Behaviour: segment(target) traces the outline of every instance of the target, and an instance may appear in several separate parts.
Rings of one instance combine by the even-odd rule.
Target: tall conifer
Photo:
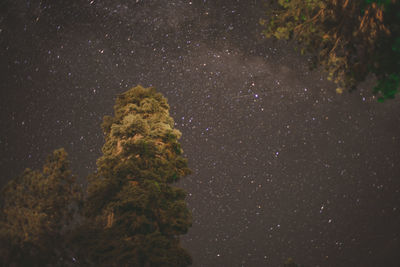
[[[169,113],[169,106],[166,99],[153,88],[145,88],[137,86],[118,96],[114,108],[115,113],[113,117],[105,116],[102,126],[105,137],[105,143],[102,150],[103,154],[97,161],[98,171],[89,178],[88,192],[85,213],[88,219],[86,224],[80,231],[79,243],[84,244],[79,258],[87,260],[87,264],[93,264],[99,266],[187,266],[191,264],[191,257],[180,245],[179,236],[186,233],[191,225],[191,214],[185,203],[185,191],[171,185],[190,172],[187,166],[187,161],[182,155],[182,150],[178,140],[182,134],[174,126],[174,122]]]

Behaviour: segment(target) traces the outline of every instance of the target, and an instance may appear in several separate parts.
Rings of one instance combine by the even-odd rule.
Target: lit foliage
[[[334,81],[338,86],[337,92],[341,93],[344,88],[353,89],[371,73],[375,74],[378,81],[373,92],[379,96],[379,101],[389,98],[394,98],[400,87],[400,5],[398,0],[367,0],[361,1],[339,0],[278,0],[278,6],[270,5],[268,9],[268,20],[259,21],[265,28],[263,34],[267,37],[274,37],[278,39],[293,39],[297,41],[302,54],[308,52],[315,54],[314,65],[322,65],[328,73],[328,79]]]
[[[174,122],[169,113],[169,106],[166,99],[153,88],[145,88],[138,86],[118,96],[114,109],[115,117],[105,116],[102,126],[105,136],[105,143],[102,150],[104,155],[97,160],[98,171],[89,177],[88,194],[85,208],[86,222],[77,233],[76,242],[82,245],[78,260],[86,265],[105,266],[187,266],[191,264],[191,257],[180,245],[179,236],[186,233],[191,225],[191,214],[186,205],[185,200],[186,193],[181,189],[170,185],[191,172],[187,166],[187,160],[182,157],[182,150],[178,141],[182,133],[174,128]]]
[[[98,171],[90,176],[86,199],[82,207],[82,194],[69,170],[66,152],[62,149],[57,150],[47,159],[42,172],[28,169],[19,177],[9,182],[3,190],[0,217],[0,266],[68,266],[78,264],[84,266],[189,266],[192,261],[190,255],[181,247],[179,236],[186,233],[191,225],[191,214],[185,203],[186,193],[181,189],[170,185],[190,173],[178,140],[182,134],[174,128],[174,122],[169,113],[169,107],[166,99],[152,88],[138,86],[117,97],[114,117],[106,116],[102,125],[106,141],[103,147],[103,156],[98,159]],[[78,208],[82,216],[78,216]]]
[[[75,182],[75,178],[71,175],[67,154],[62,148],[54,151],[46,160],[42,172],[26,169],[20,177],[12,180],[3,188],[2,195],[0,226],[0,266],[40,266],[53,265],[62,258],[65,251],[64,240],[68,232],[68,226],[72,221],[74,212],[80,198],[80,191]]]

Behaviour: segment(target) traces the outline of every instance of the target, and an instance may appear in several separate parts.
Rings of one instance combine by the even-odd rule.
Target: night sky
[[[0,5],[0,162],[1,184],[20,174],[25,167],[40,168],[47,154],[62,146],[69,152],[74,173],[82,180],[94,170],[104,141],[100,126],[103,115],[112,115],[115,96],[138,84],[155,87],[167,97],[176,126],[183,134],[181,142],[193,173],[178,184],[188,192],[187,202],[194,215],[193,227],[182,239],[184,247],[192,254],[195,267],[234,266],[280,266],[289,256],[305,266],[336,267],[400,267],[400,105],[399,98],[379,104],[371,95],[372,81],[362,83],[354,93],[336,94],[334,85],[319,70],[309,71],[307,57],[298,55],[290,43],[263,39],[258,21],[263,15],[263,0],[200,1],[128,0],[1,0]]]

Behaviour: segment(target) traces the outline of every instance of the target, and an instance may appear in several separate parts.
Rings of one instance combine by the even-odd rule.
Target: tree
[[[378,95],[378,101],[394,97],[399,90],[400,82],[400,6],[399,0],[368,0],[360,1],[338,0],[278,0],[278,5],[270,5],[267,13],[270,19],[259,21],[265,27],[263,34],[267,37],[274,37],[278,39],[293,39],[297,41],[302,53],[309,52],[314,55],[313,65],[322,65],[328,73],[328,79],[333,81],[338,85],[337,92],[342,93],[344,88],[353,89],[371,73],[378,79],[373,93]]]
[[[154,89],[138,86],[117,97],[114,117],[106,116],[102,125],[106,141],[103,147],[103,156],[97,160],[98,170],[88,178],[87,196],[82,206],[82,194],[70,171],[66,152],[62,149],[56,150],[47,159],[41,172],[28,169],[19,177],[9,182],[3,190],[0,215],[0,254],[1,266],[69,266],[78,264],[84,266],[187,266],[191,264],[191,257],[180,245],[179,236],[186,233],[191,225],[191,215],[185,203],[186,191],[171,185],[181,178],[190,173],[179,142],[181,133],[174,128],[174,121],[169,115],[169,107],[165,98]],[[76,219],[78,209],[83,218]]]
[[[107,266],[187,266],[191,264],[191,257],[180,245],[179,236],[186,233],[191,225],[191,215],[185,203],[185,192],[181,189],[170,185],[191,172],[187,166],[187,161],[182,155],[182,150],[178,140],[182,134],[174,126],[174,121],[169,115],[169,107],[165,98],[153,88],[145,88],[137,86],[118,96],[114,107],[115,117],[105,116],[102,125],[105,137],[105,143],[102,150],[104,154],[97,161],[98,171],[90,176],[84,213],[87,219],[77,233],[75,242],[81,244],[78,260],[86,265]]]
[[[21,176],[10,181],[3,189],[0,217],[0,258],[1,266],[40,266],[55,265],[61,262],[66,256],[65,237],[69,231],[68,226],[72,222],[74,210],[80,197],[80,192],[75,182],[75,178],[69,169],[69,163],[67,159],[67,154],[64,149],[58,149],[48,156],[42,172],[26,169]]]

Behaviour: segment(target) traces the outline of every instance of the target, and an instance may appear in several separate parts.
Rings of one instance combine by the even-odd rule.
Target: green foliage
[[[378,102],[382,102],[386,99],[393,99],[398,91],[394,89],[399,87],[400,78],[399,74],[396,74],[392,73],[387,77],[381,78],[378,82],[378,83],[374,88],[374,93],[377,94],[377,93],[382,92],[382,96],[378,98]]]
[[[190,255],[180,245],[179,236],[186,233],[191,225],[192,218],[185,201],[186,192],[171,185],[190,172],[178,141],[181,134],[174,126],[174,121],[169,115],[169,107],[165,98],[154,89],[138,86],[117,97],[115,108],[115,116],[105,116],[102,126],[105,136],[105,143],[102,149],[103,154],[97,161],[98,171],[88,177],[87,195],[83,204],[80,191],[70,171],[66,152],[62,149],[56,150],[47,159],[41,172],[28,169],[19,177],[10,181],[3,190],[0,215],[0,266],[69,266],[73,257],[80,266],[146,266],[150,267],[163,266],[189,266],[192,261]],[[73,218],[80,218],[79,222]]]
[[[54,151],[47,159],[42,172],[26,169],[21,176],[10,181],[4,188],[2,192],[2,199],[0,225],[0,255],[2,266],[43,266],[57,263],[65,250],[63,246],[65,237],[69,230],[68,226],[71,222],[80,197],[80,192],[70,171],[66,152],[62,149]]]
[[[400,50],[400,3],[396,0],[370,0],[360,1],[338,0],[278,0],[278,8],[270,6],[268,10],[268,20],[260,20],[260,24],[265,27],[263,34],[267,37],[274,37],[278,39],[293,39],[297,41],[302,53],[308,52],[314,55],[313,66],[322,65],[328,74],[328,79],[334,81],[338,86],[337,92],[341,94],[342,88],[353,89],[371,73],[376,76],[377,82],[374,91],[380,101],[389,98],[393,98],[399,90]]]
[[[173,128],[175,122],[169,115],[169,107],[165,98],[154,89],[138,86],[118,96],[114,107],[115,117],[104,117],[103,128],[105,135],[105,143],[103,147],[103,156],[97,160],[98,172],[92,175],[89,180],[87,200],[85,206],[86,221],[77,232],[76,243],[83,243],[77,257],[87,265],[106,266],[187,266],[191,264],[191,257],[180,245],[178,236],[186,233],[191,225],[191,214],[185,204],[185,191],[170,185],[190,173],[178,141],[182,133]]]

